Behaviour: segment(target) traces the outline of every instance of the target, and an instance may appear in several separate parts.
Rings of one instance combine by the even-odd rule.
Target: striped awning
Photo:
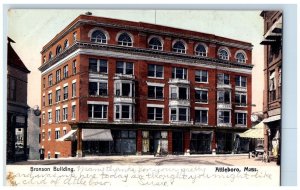
[[[239,136],[243,138],[247,138],[262,139],[264,138],[264,124],[265,123],[261,122],[260,123],[256,125],[250,129],[249,129],[243,133],[240,133]]]

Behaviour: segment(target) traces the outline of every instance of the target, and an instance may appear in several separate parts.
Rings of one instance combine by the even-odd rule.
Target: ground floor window
[[[114,140],[114,147],[113,152],[117,154],[135,154],[136,152],[136,131],[127,131],[123,130],[125,131],[112,131],[112,135]]]
[[[142,131],[142,150],[143,154],[167,154],[168,152],[168,142],[167,135],[168,135],[167,131]]]
[[[217,149],[217,153],[224,154],[228,153],[232,153],[234,147],[233,135],[232,133],[222,132],[216,132],[216,137]]]
[[[191,131],[190,151],[191,154],[207,154],[211,153],[211,149],[212,135],[213,133],[209,131]]]

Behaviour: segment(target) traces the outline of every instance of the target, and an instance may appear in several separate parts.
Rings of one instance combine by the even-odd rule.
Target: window
[[[49,93],[48,96],[48,104],[51,105],[52,105],[52,93]]]
[[[51,129],[49,129],[48,132],[48,140],[52,139],[51,138]]]
[[[52,111],[48,112],[48,123],[51,123],[52,121],[52,112],[50,112]]]
[[[73,37],[74,43],[77,39],[77,32],[74,32],[73,35]]]
[[[88,104],[88,117],[92,119],[107,119],[107,105],[90,104]]]
[[[148,120],[157,121],[162,121],[163,117],[163,108],[152,107],[148,107]]]
[[[51,50],[49,53],[49,58],[48,56],[49,59],[47,60],[51,60],[53,57]]]
[[[236,76],[236,86],[239,87],[246,87],[247,85],[247,77],[243,76]]]
[[[207,103],[208,101],[208,91],[206,90],[195,90],[195,100],[196,102]]]
[[[45,113],[43,113],[42,116],[42,123],[44,126],[45,122]]]
[[[76,117],[76,105],[72,105],[72,119],[75,119]]]
[[[47,62],[46,61],[46,56],[43,56],[43,63]]]
[[[61,45],[58,45],[56,49],[56,55],[60,54],[62,50],[62,49]]]
[[[89,59],[89,71],[92,72],[98,72],[102,73],[107,74],[108,69],[107,66],[107,60],[101,60],[93,59]]]
[[[60,137],[60,130],[55,130],[55,139],[59,139]]]
[[[148,77],[150,77],[163,78],[163,66],[159,65],[149,64],[148,67]]]
[[[195,110],[195,122],[205,124],[209,123],[208,122],[208,110]]]
[[[66,39],[64,42],[64,49],[68,48],[69,46],[69,41]]]
[[[68,86],[65,86],[63,89],[64,94],[63,95],[64,100],[68,99]]]
[[[91,41],[93,42],[106,43],[107,43],[107,39],[105,34],[101,31],[99,30],[97,30],[93,32],[91,37]]]
[[[119,82],[115,83],[115,96],[130,97],[134,97],[134,84],[130,83],[131,82],[127,82],[121,81],[123,82]]]
[[[171,89],[170,98],[173,99],[188,100],[189,98],[189,88],[187,87],[177,87],[177,86],[175,87],[171,86],[170,89]]]
[[[8,99],[11,100],[16,100],[16,80],[14,78],[8,77]]]
[[[229,60],[229,55],[227,51],[227,50],[224,49],[220,49],[218,53],[219,59],[228,60]]]
[[[218,123],[219,123],[223,124],[222,123],[226,124],[230,123],[230,111],[218,111]]]
[[[206,57],[207,56],[207,52],[205,46],[203,44],[199,44],[196,48],[195,53],[197,56],[201,56]]]
[[[237,106],[247,106],[246,98],[246,94],[244,93],[236,93],[235,96],[235,102]]]
[[[275,101],[276,99],[276,91],[275,76],[275,70],[274,70],[270,72],[269,81],[269,101]]]
[[[188,121],[189,115],[189,109],[185,107],[178,107],[174,108],[170,108],[170,120],[173,121]]]
[[[55,113],[55,122],[60,122],[60,109],[57,109]]]
[[[63,135],[66,135],[67,134],[67,130],[65,129],[63,129]]]
[[[59,89],[57,90],[56,91],[56,96],[55,101],[58,102],[61,100],[61,90]]]
[[[43,88],[47,87],[46,86],[46,80],[44,76],[43,81]]]
[[[108,94],[107,81],[101,81],[99,82],[89,82],[89,95],[100,96],[107,96]]]
[[[238,63],[245,63],[246,62],[245,55],[242,53],[240,52],[236,54],[236,59]]]
[[[48,85],[51,86],[53,85],[53,77],[51,73],[49,76],[48,74]]]
[[[133,75],[133,63],[120,61],[117,61],[116,72],[116,73],[120,74],[124,74]]]
[[[182,79],[186,80],[187,78],[187,69],[185,68],[174,67],[173,69],[172,67],[172,78],[175,79]]]
[[[227,85],[231,84],[230,83],[230,78],[228,74],[218,74],[218,84]]]
[[[46,139],[45,138],[45,132],[43,130],[42,135],[42,140]]]
[[[75,82],[73,83],[72,84],[72,97],[76,97],[76,82]]]
[[[172,47],[173,52],[180,53],[186,53],[186,48],[183,42],[181,41],[176,41],[178,42],[174,43],[173,48]]]
[[[118,38],[118,45],[127,46],[132,46],[132,40],[130,36],[128,36],[130,35],[126,33],[122,33]]]
[[[131,119],[132,117],[132,105],[115,105],[115,118],[118,119]]]
[[[195,71],[195,81],[198,82],[204,83],[208,83],[208,72],[203,70],[197,70],[199,71]]]
[[[223,103],[230,104],[230,93],[231,95],[230,91],[223,90],[225,91],[218,91],[218,103]]]
[[[163,99],[163,87],[155,86],[148,86],[148,98],[159,99]]]
[[[58,83],[61,79],[61,70],[60,69],[56,71],[56,83]]]
[[[149,48],[156,50],[162,50],[162,44],[159,38],[155,37],[153,37],[149,42]]]
[[[63,67],[63,77],[66,78],[68,77],[68,65],[67,65]]]
[[[43,95],[42,100],[42,106],[45,106],[45,95]]]
[[[68,118],[68,107],[64,107],[63,110],[63,121],[66,121]]]
[[[236,124],[242,125],[246,125],[247,121],[246,123],[247,118],[247,114],[245,113],[235,113],[236,120]]]
[[[76,66],[77,64],[75,59],[72,64],[72,68],[73,74],[74,76],[77,72],[76,71]]]

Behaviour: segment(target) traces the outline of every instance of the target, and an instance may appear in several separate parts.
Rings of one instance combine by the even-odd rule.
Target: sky
[[[41,104],[40,90],[41,80],[41,74],[38,68],[41,64],[41,51],[43,46],[52,39],[55,35],[61,31],[80,14],[83,14],[88,11],[92,12],[94,16],[101,16],[110,18],[114,18],[132,21],[138,21],[174,27],[202,32],[253,43],[252,58],[252,63],[254,66],[252,72],[252,104],[257,105],[252,107],[252,112],[258,112],[262,111],[263,101],[263,90],[264,86],[263,81],[263,46],[259,44],[263,36],[263,19],[259,15],[262,10],[252,11],[229,11],[189,10],[98,10],[90,10],[76,9],[72,10],[62,9],[10,9],[7,14],[8,20],[7,33],[9,37],[13,39],[16,43],[12,45],[24,63],[31,72],[28,78],[28,105],[31,107]]]

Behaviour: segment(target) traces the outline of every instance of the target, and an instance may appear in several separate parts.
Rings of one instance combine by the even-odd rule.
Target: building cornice
[[[216,59],[209,58],[205,57],[194,56],[184,54],[180,54],[172,52],[155,51],[155,50],[139,48],[118,46],[114,45],[101,44],[95,43],[77,42],[71,46],[71,47],[49,61],[42,65],[39,69],[43,74],[48,72],[80,54],[93,55],[124,59],[137,60],[143,60],[156,62],[173,63],[186,65],[193,66],[200,66],[206,68],[216,69],[242,73],[251,74],[252,69],[253,65],[246,64],[242,64]]]

